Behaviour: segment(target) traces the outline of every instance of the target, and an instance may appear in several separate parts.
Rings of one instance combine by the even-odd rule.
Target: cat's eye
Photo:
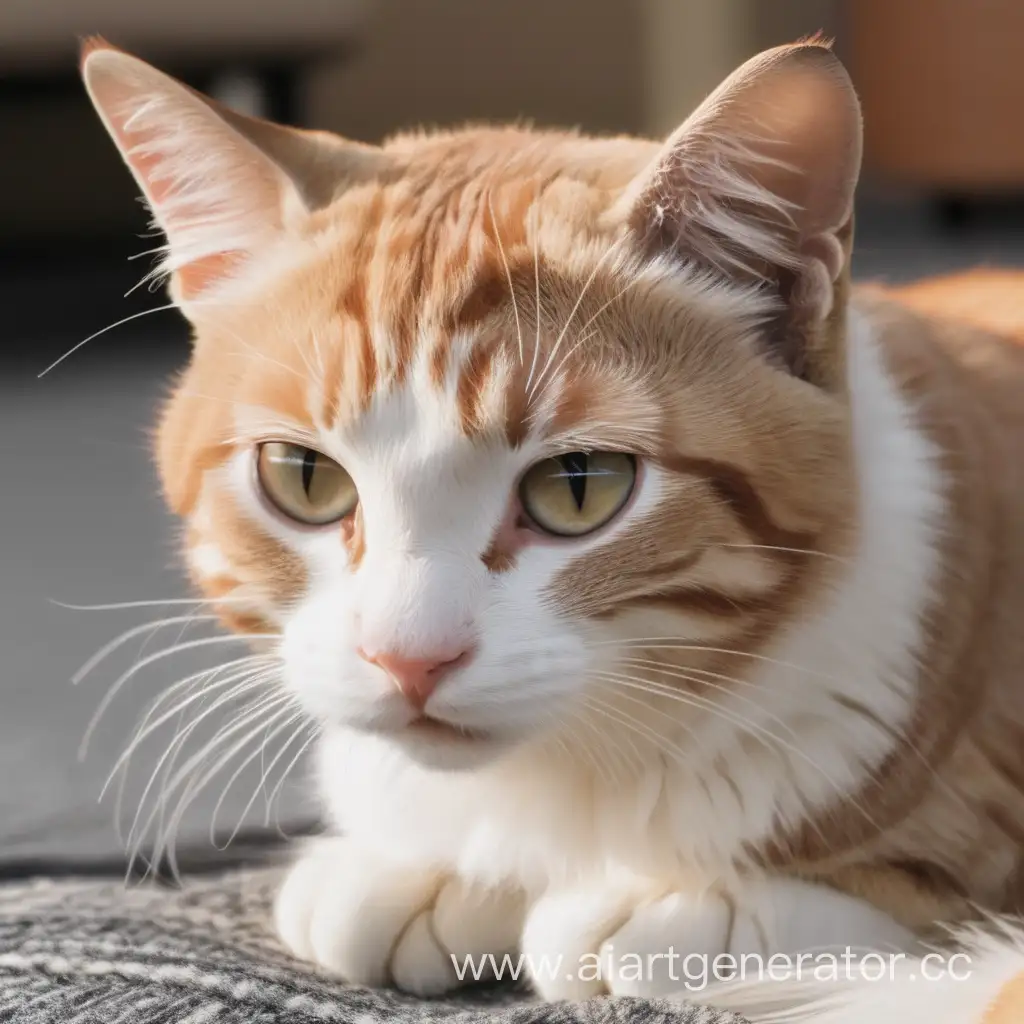
[[[355,486],[350,476],[338,463],[314,449],[283,442],[266,442],[259,447],[257,471],[260,484],[268,500],[281,512],[290,518],[309,525],[324,525],[338,521],[353,511],[358,499]]]
[[[564,537],[577,537],[590,533],[612,520],[627,503],[636,482],[636,460],[632,455],[616,452],[574,452],[542,461],[531,468],[522,479],[519,492],[523,509],[536,526],[548,533]]]

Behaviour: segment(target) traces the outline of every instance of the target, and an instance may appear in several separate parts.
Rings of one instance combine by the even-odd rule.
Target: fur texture
[[[1023,874],[1020,686],[1024,490],[1008,453],[1021,437],[1022,354],[953,302],[929,320],[930,291],[850,293],[852,202],[861,157],[859,107],[845,71],[826,47],[814,41],[761,54],[730,77],[665,144],[491,127],[399,137],[378,148],[275,127],[225,111],[134,58],[94,42],[84,56],[85,83],[169,239],[162,268],[195,328],[195,353],[162,417],[157,454],[169,503],[186,521],[185,558],[229,627],[258,635],[280,662],[282,682],[320,726],[318,789],[337,833],[301,859],[279,898],[278,929],[294,951],[351,980],[431,994],[458,984],[450,953],[602,958],[599,978],[533,975],[546,997],[672,991],[657,971],[638,985],[615,972],[614,955],[673,947],[713,955],[844,946],[911,950],[939,924],[1014,909]],[[551,537],[527,521],[516,488],[532,465],[578,451],[629,452],[639,465],[632,496],[606,525],[580,538]],[[354,481],[359,503],[335,525],[314,529],[283,516],[260,488],[256,453],[264,442],[285,442],[333,459]],[[418,706],[369,652],[456,665]]]

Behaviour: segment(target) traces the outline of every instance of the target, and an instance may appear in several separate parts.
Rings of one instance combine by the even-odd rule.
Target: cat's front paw
[[[719,981],[733,980],[741,964],[746,971],[778,954],[791,956],[795,968],[798,955],[816,950],[892,951],[913,949],[915,937],[883,912],[858,899],[820,885],[789,878],[768,878],[755,881],[731,893],[713,889],[691,892],[645,892],[635,887],[568,890],[547,895],[531,908],[524,934],[524,953],[536,988],[547,998],[577,998],[606,993],[647,997],[700,992]]]
[[[391,984],[410,993],[427,996],[440,994],[475,979],[472,968],[461,980],[455,966],[494,953],[500,955],[516,947],[523,916],[523,902],[520,894],[474,888],[447,874],[388,860],[348,838],[322,839],[293,868],[280,891],[274,911],[278,935],[295,955],[318,965],[352,983],[378,987]]]

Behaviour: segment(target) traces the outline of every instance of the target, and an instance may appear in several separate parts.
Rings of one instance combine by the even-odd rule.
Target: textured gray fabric
[[[327,980],[282,952],[269,927],[269,908],[280,872],[266,869],[189,882],[181,891],[147,885],[128,889],[115,882],[43,881],[0,889],[0,1021],[21,1024],[308,1024],[328,1022],[367,1024],[377,1021],[473,1024],[743,1024],[738,1018],[697,1007],[631,999],[601,999],[581,1004],[545,1004],[511,988],[477,988],[454,999],[423,1001],[391,992],[355,988]]]

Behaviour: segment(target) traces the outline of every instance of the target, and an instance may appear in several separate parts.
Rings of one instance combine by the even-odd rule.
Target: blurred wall
[[[307,108],[311,122],[361,139],[376,139],[403,126],[481,119],[506,120],[524,116],[545,125],[580,125],[591,131],[662,135],[672,130],[728,72],[757,51],[819,30],[839,35],[841,0],[542,0],[410,2],[406,0],[382,0],[357,53],[350,59],[311,74],[306,86]]]

